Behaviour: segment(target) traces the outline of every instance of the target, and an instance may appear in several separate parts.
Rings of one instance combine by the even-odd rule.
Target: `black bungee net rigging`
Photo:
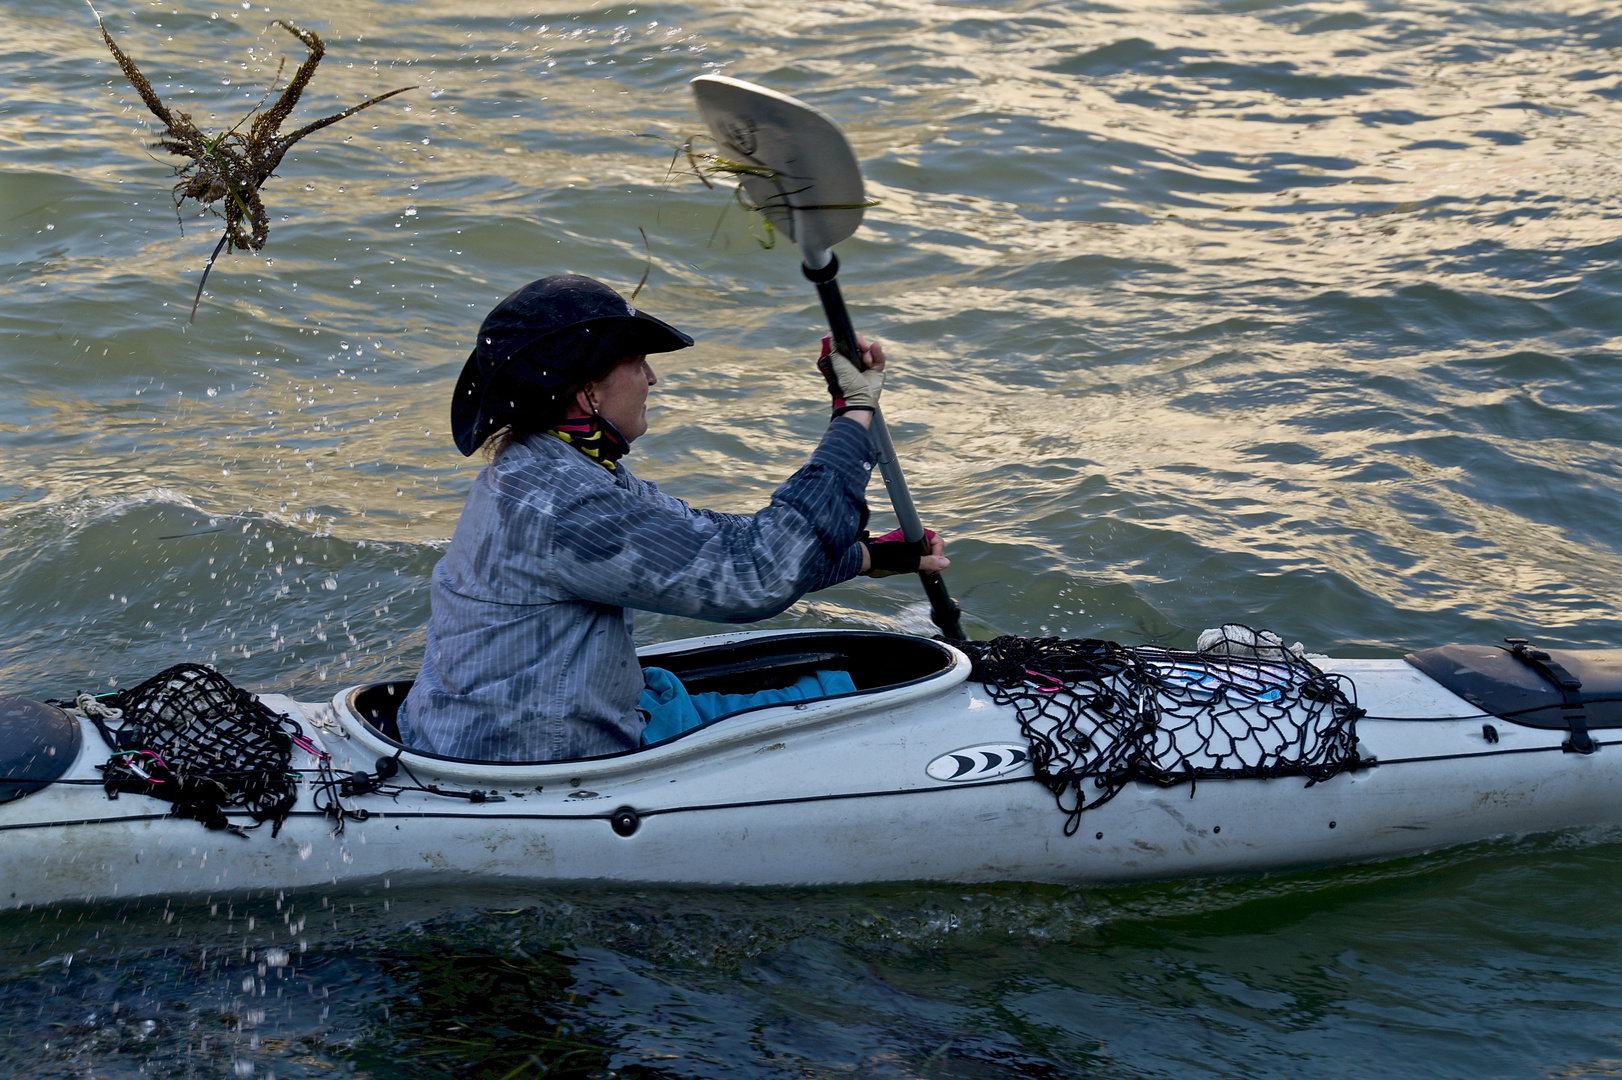
[[[82,712],[116,751],[100,769],[109,798],[125,793],[149,795],[173,803],[173,814],[242,836],[269,820],[274,838],[296,805],[300,784],[311,771],[314,808],[332,821],[334,832],[342,834],[346,820],[366,821],[371,813],[364,808],[343,806],[342,799],[371,794],[393,797],[410,790],[477,803],[504,800],[493,792],[453,790],[419,782],[397,755],[376,760],[375,772],[334,773],[330,755],[310,740],[296,719],[271,711],[257,696],[236,686],[211,666],[185,662],[165,670],[130,689],[99,697],[81,693],[75,700],[50,703]],[[295,747],[314,757],[313,767],[304,771],[291,767]],[[257,824],[244,827],[230,822],[228,812],[247,813]],[[403,769],[411,783],[391,781]]]
[[[124,793],[151,795],[174,804],[174,815],[198,820],[208,827],[243,834],[244,828],[228,822],[228,809],[248,813],[259,824],[271,822],[274,837],[296,804],[301,774],[290,767],[295,745],[318,754],[295,719],[271,711],[254,695],[238,688],[212,667],[186,662],[169,668],[134,687],[98,698],[84,693],[74,700],[54,703],[81,711],[117,751],[100,768],[109,798]]]
[[[1200,651],[1190,652],[1088,639],[1001,637],[988,641],[955,641],[974,663],[970,678],[983,683],[994,702],[1015,709],[1037,780],[1048,789],[1067,818],[1064,832],[1074,836],[1084,812],[1111,801],[1129,782],[1142,781],[1166,788],[1189,783],[1191,798],[1198,780],[1306,777],[1307,787],[1368,763],[1360,759],[1355,724],[1361,715],[1350,679],[1322,671],[1272,633],[1229,623],[1202,636]]]

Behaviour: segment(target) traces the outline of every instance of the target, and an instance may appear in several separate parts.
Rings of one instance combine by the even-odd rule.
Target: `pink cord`
[[[289,733],[290,740],[296,745],[317,758],[324,760],[330,759],[330,755],[319,748],[304,736],[296,733]]]
[[[1046,674],[1028,668],[1024,669],[1026,674],[1053,684],[1049,686],[1034,686],[1033,689],[1042,693],[1056,693],[1064,689],[1064,683],[1060,680]]]

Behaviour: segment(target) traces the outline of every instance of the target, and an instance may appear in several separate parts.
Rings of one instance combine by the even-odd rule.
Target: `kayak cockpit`
[[[810,672],[844,672],[855,686],[855,692],[816,697],[794,702],[789,711],[812,718],[835,708],[839,713],[881,707],[954,688],[968,676],[969,662],[959,651],[940,641],[902,634],[871,631],[789,631],[726,634],[659,644],[638,650],[642,667],[659,667],[674,674],[690,692],[744,695],[786,688]],[[571,766],[576,773],[581,762],[498,763],[449,758],[401,746],[397,721],[399,708],[413,684],[409,679],[366,684],[340,693],[333,704],[343,727],[383,752],[451,766],[476,766],[482,769],[532,769]],[[718,715],[698,728],[655,745],[587,760],[609,764],[666,753],[691,737],[783,705],[763,704]]]
[[[875,632],[812,632],[766,637],[751,635],[717,643],[714,639],[670,643],[639,652],[643,667],[658,666],[675,674],[690,693],[749,694],[788,687],[801,676],[820,670],[842,671],[850,676],[859,694],[920,681],[954,668],[958,653],[937,641],[899,634]]]
[[[363,685],[348,692],[348,708],[378,734],[394,743],[399,743],[401,738],[398,726],[398,711],[415,680],[396,680]]]
[[[957,654],[938,641],[894,633],[851,631],[796,632],[782,636],[742,635],[676,641],[639,651],[643,668],[658,666],[675,674],[690,693],[750,694],[787,688],[801,676],[818,671],[842,671],[850,676],[859,694],[913,683],[953,669]],[[379,734],[398,743],[398,709],[414,683],[410,679],[366,684],[349,692],[349,708]]]

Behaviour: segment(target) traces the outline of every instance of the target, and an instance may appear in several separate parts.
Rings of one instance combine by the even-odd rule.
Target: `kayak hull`
[[[317,809],[310,782],[276,837],[268,824],[242,837],[168,815],[168,804],[145,796],[106,797],[94,768],[110,751],[87,724],[80,756],[57,784],[0,806],[0,903],[6,906],[375,883],[600,882],[694,886],[804,886],[916,881],[966,884],[1007,880],[1092,885],[1143,879],[1245,873],[1391,858],[1495,837],[1622,824],[1622,741],[1598,731],[1594,754],[1564,752],[1561,732],[1495,721],[1491,742],[1477,709],[1402,661],[1324,661],[1320,666],[1347,674],[1372,716],[1357,724],[1362,757],[1378,762],[1310,786],[1301,778],[1211,781],[1168,788],[1130,782],[1113,800],[1081,813],[1072,836],[1049,791],[1033,780],[1014,710],[993,704],[959,653],[938,674],[881,692],[758,710],[640,752],[580,762],[503,766],[401,755],[413,779],[442,791],[483,792],[483,803],[418,790],[342,800],[366,819],[336,823]],[[364,769],[399,749],[349,708],[350,692],[325,705],[266,695],[265,703],[298,719],[332,756],[336,770]],[[313,777],[315,759],[294,760]]]

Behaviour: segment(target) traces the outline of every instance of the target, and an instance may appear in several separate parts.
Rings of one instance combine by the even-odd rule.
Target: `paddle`
[[[775,227],[786,232],[800,248],[804,275],[815,284],[829,324],[835,349],[860,367],[856,336],[837,281],[839,264],[831,249],[856,231],[867,203],[859,165],[845,136],[830,118],[799,100],[757,85],[725,76],[705,75],[691,81],[699,109],[721,155],[737,167],[742,191]],[[869,431],[874,452],[905,539],[928,554],[928,542],[881,412],[875,409]],[[962,640],[959,609],[938,572],[918,572],[931,605],[931,618],[946,638]]]

